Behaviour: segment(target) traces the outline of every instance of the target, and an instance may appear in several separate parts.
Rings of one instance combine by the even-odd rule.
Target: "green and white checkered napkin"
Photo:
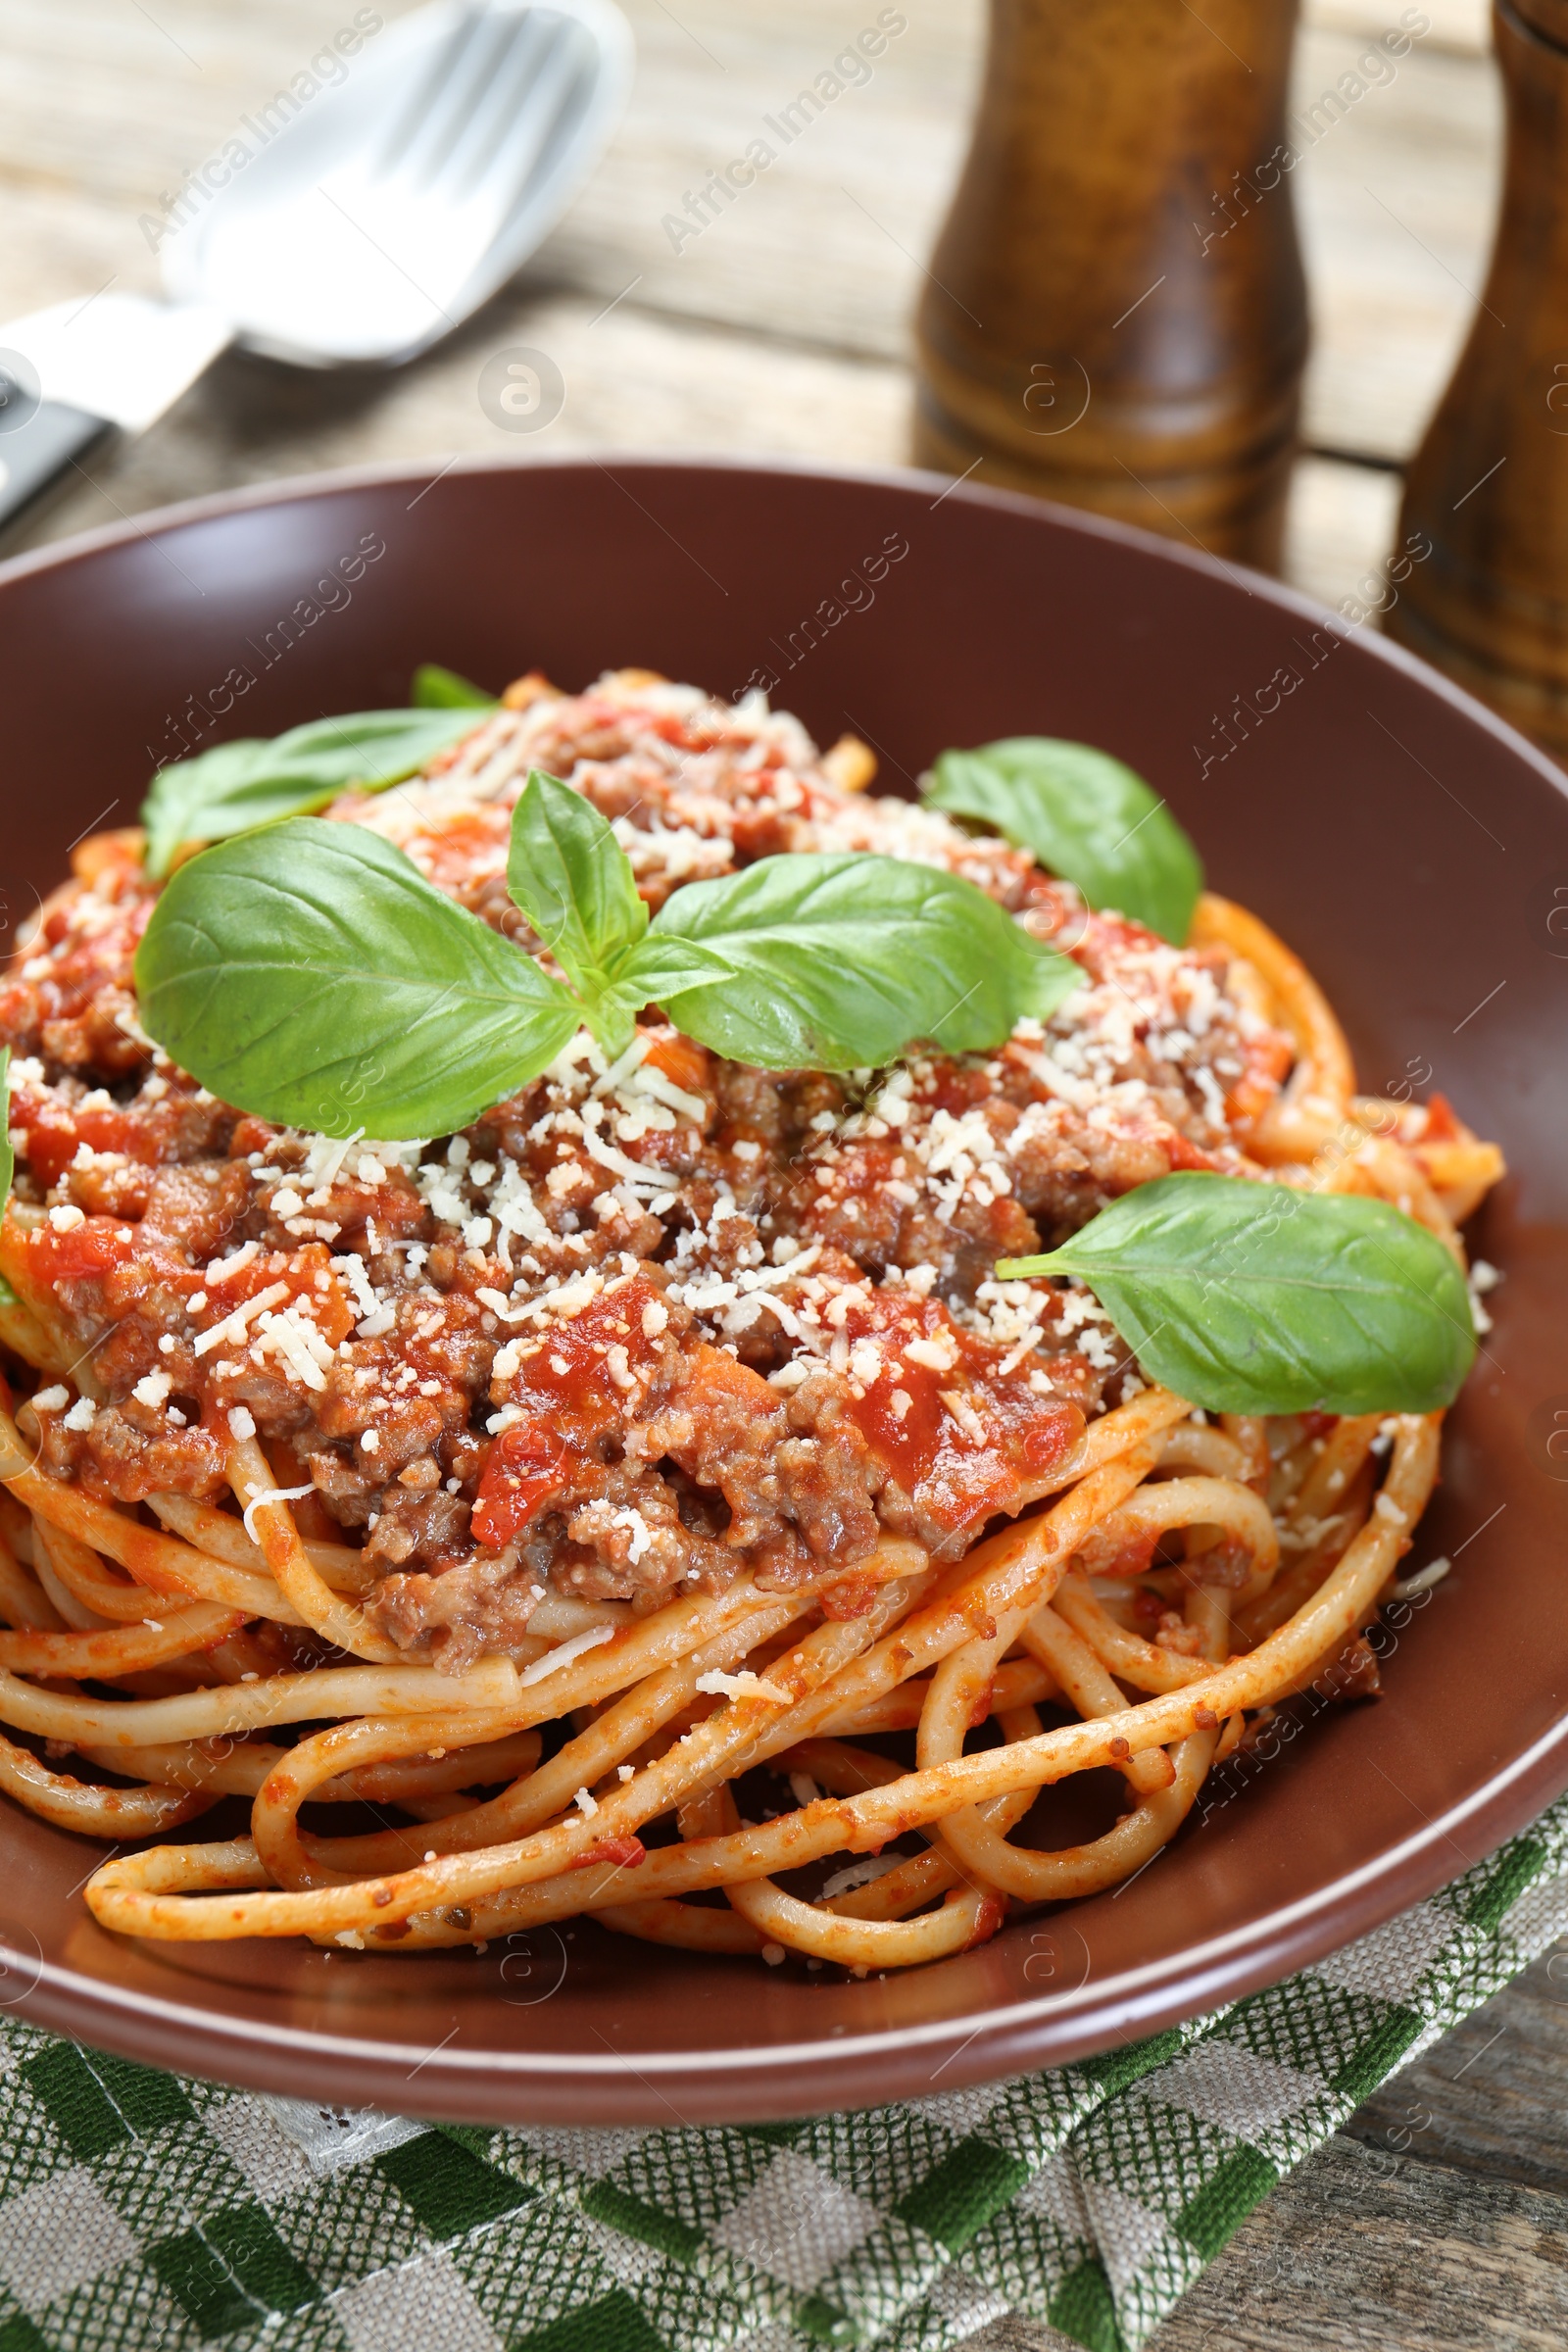
[[[1568,1928],[1568,1798],[1525,1834],[1435,1898],[1294,1980],[1180,2030],[1060,2071],[868,2112],[748,2129],[642,2131],[440,2129],[217,2088],[80,2050],[13,2017],[0,2020],[0,2352],[808,2352],[809,2346],[877,2344],[892,2352],[944,2352],[1009,2310],[1044,2318],[1092,2352],[1135,2352],[1259,2199],[1394,2070],[1491,1995]]]

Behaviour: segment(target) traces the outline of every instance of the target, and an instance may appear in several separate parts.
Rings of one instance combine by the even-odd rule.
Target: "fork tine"
[[[437,100],[478,30],[481,19],[487,14],[485,0],[466,0],[437,52],[429,61],[420,83],[411,89],[407,103],[387,124],[372,154],[366,159],[370,177],[388,176],[396,172],[426,122],[432,103]]]
[[[482,107],[477,110],[446,178],[452,201],[473,201],[482,194],[505,201],[530,177],[580,83],[584,66],[592,64],[592,54],[572,20],[557,20],[544,54],[515,55],[497,75]]]
[[[393,168],[394,174],[415,190],[426,192],[448,172],[466,145],[473,116],[515,48],[531,53],[542,46],[547,36],[533,10],[480,8],[473,10],[470,35],[453,57],[438,91],[426,100],[419,127]]]

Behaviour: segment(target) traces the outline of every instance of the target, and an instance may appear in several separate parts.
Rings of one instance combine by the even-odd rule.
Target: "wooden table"
[[[717,222],[674,253],[661,220],[876,14],[866,0],[624,0],[640,43],[638,89],[624,130],[597,177],[522,280],[430,358],[387,380],[309,375],[228,359],[135,451],[105,462],[12,545],[34,544],[180,497],[318,466],[442,454],[519,455],[479,407],[475,383],[486,357],[511,343],[544,348],[564,371],[566,403],[540,449],[702,449],[898,464],[907,450],[907,317],[961,152],[978,63],[982,0],[902,0],[909,22],[862,87],[850,91]],[[1556,2352],[1568,2330],[1568,1954],[1546,1963],[1393,2082],[1253,2217],[1157,2338],[1157,2352]],[[1400,473],[1460,343],[1484,267],[1497,173],[1499,111],[1480,0],[1423,0],[1431,24],[1387,85],[1370,88],[1317,138],[1296,173],[1317,320],[1288,561],[1294,581],[1335,605],[1377,565],[1391,538]],[[0,172],[9,232],[0,246],[0,320],[72,294],[157,287],[157,258],[138,221],[354,15],[347,0],[8,0],[0,25]],[[1308,0],[1294,104],[1310,110],[1398,13],[1395,0]],[[999,2352],[1061,2343],[1050,2329],[1004,2321],[977,2342]]]

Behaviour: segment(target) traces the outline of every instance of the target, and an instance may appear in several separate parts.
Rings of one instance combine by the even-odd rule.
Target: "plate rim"
[[[939,2059],[944,2091],[1074,2063],[1217,2010],[1356,1941],[1451,1883],[1450,1850],[1460,1828],[1481,1836],[1480,1862],[1568,1788],[1568,1715],[1503,1772],[1356,1871],[1220,1936],[1061,1998],[1043,1997],[933,2024],[833,2038],[699,2052],[573,2053],[435,2050],[409,2070],[410,2044],[351,2037],[285,2024],[235,2020],[42,1962],[0,1940],[0,1984],[30,1977],[20,1996],[0,1989],[0,2007],[136,2061],[258,2091],[354,2107],[385,2107],[390,2073],[404,2076],[395,2111],[436,2122],[493,2125],[666,2126],[743,2125],[879,2106],[921,2094],[889,2088],[883,2078],[902,2061]],[[701,2111],[675,2110],[676,2091]]]

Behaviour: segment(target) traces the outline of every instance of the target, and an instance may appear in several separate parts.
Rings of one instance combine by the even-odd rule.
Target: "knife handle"
[[[0,531],[4,530],[55,480],[115,428],[105,418],[57,402],[42,401],[24,424],[0,435]]]

